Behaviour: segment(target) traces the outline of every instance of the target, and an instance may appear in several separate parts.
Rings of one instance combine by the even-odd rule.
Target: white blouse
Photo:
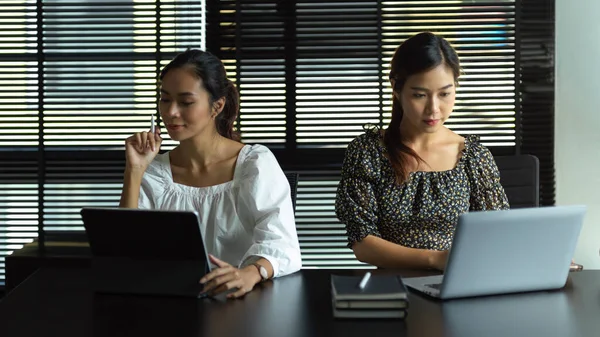
[[[206,187],[193,187],[175,183],[172,176],[168,152],[157,155],[144,174],[141,187],[138,208],[143,209],[197,211],[200,219],[200,226],[207,252],[231,264],[240,268],[260,257],[267,259],[274,268],[274,277],[282,276],[298,271],[302,266],[289,183],[275,157],[267,147],[260,145],[245,145],[239,153],[235,167],[233,180],[222,184]]]

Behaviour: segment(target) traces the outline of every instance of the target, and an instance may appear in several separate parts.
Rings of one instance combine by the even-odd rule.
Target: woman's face
[[[422,133],[431,133],[440,129],[444,123],[449,117],[454,107],[456,91],[455,83],[455,79],[451,68],[444,64],[440,65],[425,72],[409,76],[400,92],[393,92],[397,99],[401,102],[403,110],[402,124],[411,129],[411,132]]]
[[[197,78],[190,69],[184,68],[175,68],[167,72],[162,80],[159,110],[170,137],[176,141],[182,141],[190,138],[209,130],[214,132],[215,126],[214,116],[221,110],[211,106],[209,93],[205,90],[201,79]]]

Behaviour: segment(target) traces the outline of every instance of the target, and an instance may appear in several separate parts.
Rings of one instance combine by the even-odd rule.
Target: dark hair
[[[189,49],[184,52],[179,54],[168,64],[163,69],[160,74],[160,80],[162,81],[164,77],[170,70],[180,68],[189,68],[202,82],[205,90],[209,93],[210,99],[209,103],[212,106],[216,100],[225,97],[225,104],[222,111],[215,118],[215,125],[219,134],[227,138],[239,141],[240,137],[239,133],[235,130],[234,125],[238,115],[239,107],[239,96],[237,88],[232,81],[227,78],[226,72],[223,64],[217,57],[210,53],[205,51],[194,49]]]
[[[405,182],[409,175],[407,164],[410,157],[422,162],[421,158],[410,148],[403,143],[400,131],[400,124],[403,117],[403,112],[401,103],[397,97],[401,91],[407,79],[412,75],[424,72],[443,64],[449,66],[453,72],[456,86],[460,71],[460,66],[458,56],[450,44],[443,38],[428,32],[424,32],[413,36],[403,42],[396,50],[391,62],[391,69],[389,75],[390,80],[395,80],[393,91],[397,94],[393,96],[391,121],[385,132],[383,140],[390,161],[394,169],[399,183]]]

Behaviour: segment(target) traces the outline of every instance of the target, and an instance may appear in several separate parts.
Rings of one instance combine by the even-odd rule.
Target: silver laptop
[[[444,275],[423,277],[402,278],[406,286],[436,298],[445,299],[555,289],[564,287],[569,273],[571,259],[574,253],[587,208],[581,205],[517,209],[498,211],[468,212],[460,216],[455,232]]]

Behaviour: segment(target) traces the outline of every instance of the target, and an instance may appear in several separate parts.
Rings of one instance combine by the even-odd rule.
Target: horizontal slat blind
[[[226,58],[235,57],[234,67],[241,90],[242,108],[240,120],[244,140],[248,142],[281,143],[288,137],[287,144],[297,148],[344,148],[349,141],[360,133],[365,124],[389,124],[391,107],[391,90],[387,76],[391,57],[396,47],[406,38],[421,31],[433,31],[447,38],[459,52],[464,70],[457,96],[456,109],[447,126],[461,134],[479,134],[484,144],[490,146],[515,146],[515,111],[515,1],[383,1],[308,1],[283,2],[250,1],[234,4],[225,0],[221,5],[221,15],[228,23],[220,29],[226,40],[221,42],[219,51]],[[281,110],[287,106],[294,114],[294,124],[286,123]]]
[[[338,221],[335,214],[335,196],[340,177],[339,170],[322,170],[318,171],[300,170],[299,177],[296,216],[297,229],[302,253],[303,264],[304,268],[333,268],[370,267],[357,261],[353,253],[347,246],[347,239],[345,226]]]
[[[44,195],[44,211],[43,218],[45,231],[53,232],[62,231],[83,230],[83,225],[81,220],[80,211],[82,207],[118,207],[122,186],[124,162],[121,158],[115,159],[105,157],[97,158],[92,154],[85,156],[70,157],[63,153],[56,153],[56,155],[46,159],[46,177],[43,191]]]
[[[296,57],[297,67],[295,71],[297,84],[296,95],[297,102],[296,115],[297,124],[296,137],[298,148],[343,147],[356,136],[363,132],[363,125],[367,123],[379,124],[381,112],[380,103],[380,51],[378,46],[380,42],[379,28],[378,1],[358,1],[354,2],[338,1],[296,1],[296,36],[288,38],[296,38]]]
[[[211,52],[221,59],[225,67],[228,78],[234,82],[240,91],[238,80],[236,49],[236,41],[239,41],[236,22],[236,17],[237,13],[236,9],[238,5],[236,0],[209,0],[207,3],[207,21],[206,34],[211,37],[207,42],[207,50]],[[240,126],[240,115],[234,125],[239,132]]]
[[[0,54],[0,150],[11,150],[17,147],[37,147],[39,138],[38,93],[38,84],[37,61],[31,60],[25,56],[22,61],[15,61],[12,55]],[[2,37],[0,35],[0,46],[9,44],[2,41]]]
[[[242,100],[240,106],[240,131],[245,142],[269,145],[273,148],[282,147],[286,139],[286,81],[284,45],[284,23],[283,9],[280,1],[242,2],[236,5],[238,23],[235,30],[236,39],[239,43],[236,49],[237,71],[237,82]]]
[[[156,110],[155,93],[156,60],[152,53],[156,48],[156,29],[155,10],[137,12],[132,2],[76,2],[50,1],[44,7],[44,28],[42,32],[45,46],[44,80],[45,86],[44,95],[44,144],[48,147],[122,147],[124,139],[133,132],[148,128],[149,116]],[[82,31],[88,32],[83,36]]]
[[[9,150],[13,147],[33,146],[37,148],[38,140],[38,76],[37,67],[38,63],[36,54],[37,50],[37,34],[36,25],[37,19],[35,1],[23,1],[21,2],[0,3],[0,150]]]
[[[34,155],[27,158],[17,150],[26,148],[30,150],[38,148],[39,135],[37,54],[36,1],[24,1],[20,2],[0,2],[0,288],[5,282],[5,257],[37,237],[39,221],[39,199],[38,158]]]
[[[84,206],[117,206],[122,180],[124,139],[135,132],[149,129],[151,115],[157,112],[157,79],[160,69],[177,53],[189,48],[205,49],[205,0],[161,0],[108,1],[94,0],[80,1],[48,0],[44,1],[16,1],[0,3],[0,153],[2,160],[0,175],[0,257],[2,264],[5,255],[37,235],[39,220],[43,220],[43,231],[83,230],[79,212]],[[164,132],[164,149],[171,149],[174,144]],[[4,278],[4,264],[0,268],[0,277]]]
[[[288,69],[295,76],[295,115],[296,125],[295,140],[299,149],[344,148],[348,142],[361,133],[363,125],[368,123],[379,124],[381,115],[381,97],[379,33],[378,1],[338,2],[297,1],[295,9],[296,22],[295,35],[286,38],[295,40],[295,50],[291,53],[295,60],[296,69]],[[357,261],[352,251],[348,248],[345,227],[337,219],[335,213],[335,199],[339,176],[339,170],[316,171],[304,170],[300,173],[296,219],[304,266],[308,268],[331,268],[370,267]]]
[[[44,28],[42,32],[44,40],[44,142],[47,147],[103,149],[123,148],[124,139],[136,131],[147,130],[150,124],[150,116],[157,111],[156,83],[158,70],[176,53],[188,47],[203,48],[203,13],[200,1],[163,1],[159,2],[153,1],[96,1],[82,2],[46,1],[43,8]],[[174,145],[165,133],[165,149]]]

